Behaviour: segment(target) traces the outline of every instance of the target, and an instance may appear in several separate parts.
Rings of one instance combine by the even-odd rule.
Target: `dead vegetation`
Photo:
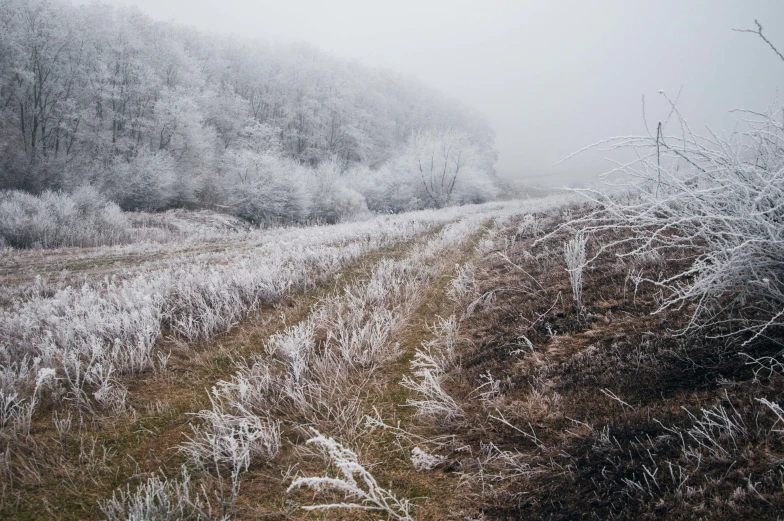
[[[24,438],[31,450],[2,455],[3,472],[13,477],[3,489],[2,513],[12,518],[109,519],[393,519],[773,519],[784,504],[784,411],[781,407],[784,376],[778,329],[747,344],[716,326],[697,335],[684,329],[693,314],[689,306],[659,310],[666,296],[653,282],[682,271],[700,251],[680,249],[676,260],[665,251],[625,259],[622,231],[581,236],[563,225],[589,210],[575,206],[520,215],[518,210],[468,218],[416,240],[364,255],[360,263],[346,266],[328,282],[259,309],[259,313],[224,336],[200,343],[169,336],[157,346],[157,370],[119,380],[127,391],[123,407],[65,410],[43,395]],[[45,372],[31,395],[49,393]],[[611,242],[591,264],[584,263]]]
[[[728,337],[720,324],[696,334],[684,330],[692,315],[690,306],[660,310],[664,292],[649,280],[660,280],[683,269],[700,250],[680,250],[677,260],[664,262],[661,252],[633,260],[622,260],[623,244],[608,248],[582,271],[581,299],[575,293],[574,267],[565,262],[562,245],[572,237],[568,231],[536,241],[545,233],[556,229],[565,216],[530,216],[499,234],[495,247],[473,269],[472,290],[462,299],[464,314],[460,326],[459,367],[445,372],[446,390],[463,413],[459,421],[436,431],[455,435],[460,450],[449,454],[450,464],[439,467],[441,472],[459,472],[466,495],[459,508],[486,519],[775,519],[784,507],[784,446],[781,403],[784,380],[781,355],[781,331],[776,330],[745,345],[737,336]],[[621,237],[608,231],[587,241],[589,255]],[[575,209],[569,217],[579,217],[585,210]]]

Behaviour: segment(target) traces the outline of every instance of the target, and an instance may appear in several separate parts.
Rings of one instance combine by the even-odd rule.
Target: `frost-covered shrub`
[[[341,185],[334,193],[333,198],[336,216],[338,220],[346,220],[355,219],[362,216],[369,216],[369,211],[365,199],[359,192]]]
[[[499,196],[499,188],[493,176],[486,171],[479,168],[471,168],[464,172],[455,185],[454,192],[452,196],[452,200],[454,204],[462,205],[469,204],[479,204],[494,200]]]
[[[142,150],[129,161],[124,159],[117,159],[104,179],[104,191],[125,210],[157,210],[165,208],[176,195],[176,186],[175,163],[171,155],[161,152],[154,153]]]
[[[650,257],[656,250],[665,259],[689,255],[689,266],[667,279],[646,280],[666,291],[661,310],[694,304],[691,328],[721,323],[733,326],[726,334],[742,331],[761,336],[771,327],[784,325],[784,151],[784,126],[781,109],[751,116],[744,129],[724,138],[713,134],[703,137],[693,134],[673,103],[672,110],[679,122],[679,134],[669,135],[664,125],[647,136],[617,138],[614,143],[617,148],[632,148],[640,159],[622,168],[623,178],[612,192],[579,191],[600,205],[597,211],[571,224],[589,232],[623,233],[624,238],[606,245],[604,249],[622,243],[633,245],[626,257]]]
[[[414,172],[407,168],[405,163],[399,161],[384,165],[375,170],[364,168],[355,167],[344,174],[347,184],[362,194],[370,211],[383,214],[388,213],[398,213],[425,209],[427,205],[425,200],[427,196],[419,179],[414,176]]]
[[[47,248],[67,246],[90,246],[122,242],[128,231],[127,221],[117,205],[106,201],[93,188],[84,187],[71,194],[60,192],[46,192],[37,196],[18,191],[8,191],[0,192],[0,235],[6,244],[15,247],[24,248],[36,246]]]
[[[442,207],[465,202],[481,202],[483,198],[482,192],[489,191],[491,182],[487,168],[486,151],[477,146],[476,142],[463,131],[453,128],[436,130],[419,130],[410,135],[405,149],[397,162],[399,167],[408,172],[411,178],[415,178],[424,190],[428,206]]]
[[[225,197],[228,206],[234,214],[256,224],[266,223],[295,222],[302,220],[308,215],[310,201],[301,167],[291,160],[282,158],[275,154],[249,150],[229,151],[224,161],[227,167]]]
[[[312,204],[310,218],[318,222],[335,223],[357,217],[368,213],[368,208],[365,199],[360,193],[346,185],[346,178],[342,175],[341,166],[335,158],[331,160],[323,162],[314,170],[309,173],[309,183],[312,195]]]

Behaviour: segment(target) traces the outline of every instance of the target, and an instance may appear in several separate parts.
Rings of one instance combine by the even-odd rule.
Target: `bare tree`
[[[456,183],[460,175],[470,175],[478,156],[476,148],[465,134],[456,130],[451,129],[444,131],[420,131],[412,135],[409,145],[409,153],[420,175],[423,186],[429,198],[436,207],[444,207],[450,203]]]

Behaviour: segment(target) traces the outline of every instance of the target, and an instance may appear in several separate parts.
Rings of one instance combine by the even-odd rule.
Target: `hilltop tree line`
[[[254,222],[314,220],[335,221],[347,215],[365,211],[391,212],[488,200],[496,196],[492,129],[472,112],[399,75],[336,58],[302,44],[281,44],[203,33],[186,26],[155,21],[133,8],[120,9],[98,3],[80,7],[61,0],[3,0],[0,4],[0,189],[7,200],[10,189],[36,195],[50,191],[75,192],[87,186],[124,209],[154,211],[175,207],[212,208],[240,215]]]

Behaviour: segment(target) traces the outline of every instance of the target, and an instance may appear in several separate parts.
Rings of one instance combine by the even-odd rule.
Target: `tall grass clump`
[[[405,375],[400,383],[404,387],[417,393],[421,397],[407,399],[406,405],[417,409],[417,415],[446,423],[452,420],[463,416],[464,412],[454,399],[444,390],[442,385],[446,379],[448,370],[452,368],[456,361],[455,346],[457,341],[459,326],[454,315],[447,319],[439,318],[431,329],[435,336],[431,341],[423,343],[421,347],[416,350],[414,358],[410,363],[414,378]]]
[[[0,191],[0,245],[4,244],[18,248],[42,247],[49,248],[75,246],[82,247],[115,244],[121,243],[128,233],[129,225],[120,208],[114,203],[108,202],[95,190],[89,187],[84,187],[71,194],[61,192],[45,191],[39,197],[17,190]]]
[[[160,478],[154,475],[138,486],[134,491],[128,486],[115,492],[110,500],[100,502],[100,509],[108,521],[124,521],[128,520],[149,521],[209,521],[223,519],[213,515],[207,502],[197,493],[193,493],[189,474],[184,467],[181,479],[172,479]]]
[[[660,123],[655,131],[642,136],[616,138],[602,142],[614,149],[632,149],[638,159],[617,168],[622,180],[613,182],[617,191],[581,190],[583,194],[599,204],[597,211],[568,225],[580,227],[585,232],[615,234],[616,239],[596,253],[624,244],[632,246],[621,256],[642,257],[655,252],[683,267],[670,276],[647,280],[664,291],[660,309],[688,307],[692,317],[687,330],[710,328],[713,333],[724,336],[742,334],[749,341],[763,335],[769,337],[773,328],[784,325],[784,122],[781,108],[762,113],[743,111],[742,130],[721,137],[709,130],[705,136],[695,134],[681,115],[675,103],[665,96],[671,107],[670,119],[677,123],[678,133],[667,133],[667,122]]]

